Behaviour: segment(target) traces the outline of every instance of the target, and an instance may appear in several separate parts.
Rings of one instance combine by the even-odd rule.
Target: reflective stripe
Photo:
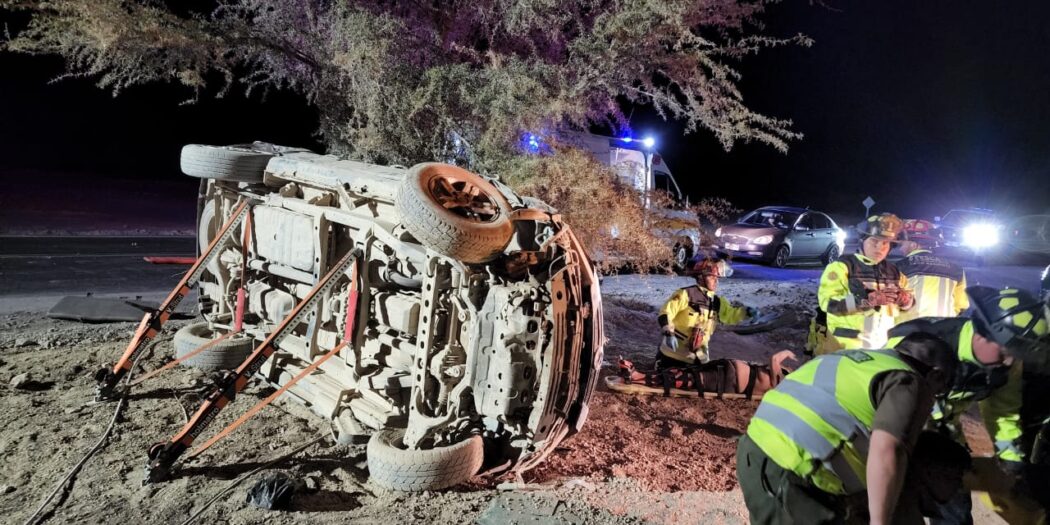
[[[867,341],[869,336],[873,334],[875,330],[877,321],[878,321],[879,313],[877,313],[870,315],[864,315],[863,327],[862,332],[860,337],[863,341]]]
[[[841,481],[844,491],[848,494],[858,493],[866,489],[865,485],[837,447],[795,414],[784,408],[770,403],[762,403],[753,418],[765,421],[783,433],[815,459],[819,461]]]
[[[936,315],[941,317],[948,316],[949,306],[948,300],[949,298],[949,292],[948,288],[949,283],[948,279],[941,277],[943,278],[936,278],[938,282],[938,298]]]
[[[1021,450],[1017,446],[1013,440],[1001,440],[994,443],[997,455],[1001,455],[1005,452],[1010,452],[1016,455],[1015,457],[1023,458],[1024,456]]]
[[[838,364],[842,357],[841,355],[830,355],[818,362],[817,369],[814,374],[813,385],[825,385],[829,387],[833,396],[836,388]]]
[[[914,299],[913,308],[918,309],[924,304],[925,290],[925,280],[921,276],[917,277],[909,278],[909,285],[913,290]]]
[[[778,391],[788,394],[801,404],[815,413],[823,420],[856,446],[859,455],[866,457],[869,446],[869,434],[866,428],[843,408],[834,396],[818,386],[807,385],[790,380],[785,380],[778,387]]]
[[[823,461],[829,458],[836,450],[835,446],[798,416],[785,408],[766,402],[762,402],[753,418],[761,419],[772,425],[787,436],[817,460]]]
[[[847,308],[847,312],[851,313],[856,311],[857,309],[856,299],[852,293],[848,293],[845,298],[846,308]]]

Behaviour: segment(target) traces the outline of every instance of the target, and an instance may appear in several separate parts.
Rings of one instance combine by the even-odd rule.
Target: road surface
[[[195,256],[195,239],[190,237],[0,237],[0,313],[23,310],[32,311],[45,311],[64,295],[81,295],[141,297],[145,300],[158,301],[177,284],[189,267],[182,265],[155,265],[142,260],[146,256]]]
[[[195,252],[195,239],[191,237],[107,237],[85,236],[57,237],[22,237],[10,236],[0,238],[0,313],[21,310],[46,310],[64,295],[139,296],[148,299],[164,296],[183,276],[188,267],[180,265],[158,265],[145,262],[144,256],[192,256]],[[1042,266],[995,266],[977,267],[961,259],[967,272],[969,283],[998,287],[1019,287],[1031,290],[1038,289]],[[821,265],[801,265],[780,269],[751,263],[735,262],[733,280],[768,280],[817,284],[822,270]],[[612,292],[619,284],[638,277],[622,275],[606,278],[606,285]]]

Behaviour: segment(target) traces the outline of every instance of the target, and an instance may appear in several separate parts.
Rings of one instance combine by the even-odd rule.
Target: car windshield
[[[743,217],[739,222],[743,224],[754,225],[773,226],[782,229],[790,229],[794,225],[800,214],[789,212],[776,210],[760,209],[751,212]]]
[[[940,223],[949,226],[961,226],[976,222],[986,222],[993,218],[991,214],[972,211],[960,210],[951,210],[941,219]]]

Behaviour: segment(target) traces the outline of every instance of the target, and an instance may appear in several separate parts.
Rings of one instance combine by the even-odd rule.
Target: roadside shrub
[[[671,272],[673,240],[659,235],[660,222],[666,220],[659,210],[675,209],[694,219],[708,245],[713,237],[713,229],[736,211],[727,200],[719,198],[708,198],[695,205],[676,204],[666,193],[657,191],[646,194],[626,184],[607,166],[600,163],[587,153],[571,147],[555,146],[551,155],[515,158],[508,161],[502,172],[503,180],[523,194],[540,198],[560,211],[603,272],[625,268],[645,272]]]

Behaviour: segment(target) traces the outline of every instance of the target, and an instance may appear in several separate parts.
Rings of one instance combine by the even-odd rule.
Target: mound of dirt
[[[643,488],[655,491],[727,491],[736,488],[735,459],[736,441],[743,433],[757,405],[756,401],[736,400],[702,400],[653,396],[627,396],[603,391],[596,393],[589,420],[580,434],[567,441],[542,465],[526,476],[539,482],[566,477],[585,477],[595,480],[610,478],[632,478]]]

